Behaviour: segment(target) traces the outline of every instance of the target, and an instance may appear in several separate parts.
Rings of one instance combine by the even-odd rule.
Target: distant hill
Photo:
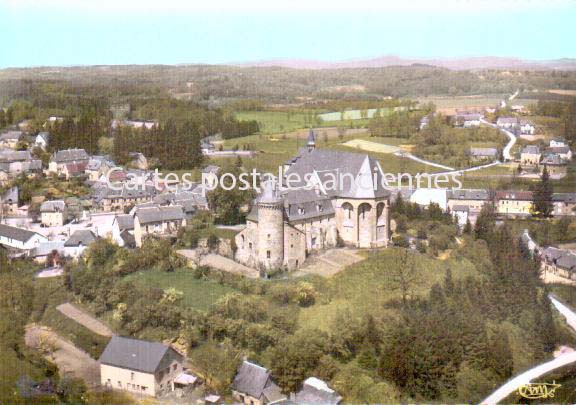
[[[386,55],[377,58],[348,60],[335,62],[301,59],[280,59],[251,62],[236,64],[238,66],[269,67],[275,66],[299,69],[326,69],[349,68],[377,68],[395,66],[435,66],[454,70],[506,69],[521,70],[576,70],[576,59],[567,58],[552,60],[526,60],[508,57],[493,57],[489,56],[481,57],[449,58],[434,58],[430,59],[418,58],[404,58],[393,55]]]

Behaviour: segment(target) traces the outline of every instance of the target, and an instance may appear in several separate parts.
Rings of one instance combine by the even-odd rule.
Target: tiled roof
[[[448,199],[457,200],[480,200],[487,201],[489,198],[489,191],[482,189],[460,189],[458,190],[448,190],[448,196],[447,194]]]
[[[180,220],[184,219],[184,212],[182,206],[170,206],[164,207],[157,206],[151,207],[141,208],[136,210],[135,215],[138,219],[141,224],[145,224],[159,222]]]
[[[66,150],[61,150],[55,153],[52,158],[52,161],[59,163],[63,163],[77,161],[81,161],[85,160],[86,161],[90,158],[84,149],[68,149]]]
[[[234,379],[231,387],[235,391],[250,395],[255,398],[259,398],[263,395],[265,388],[271,385],[275,385],[271,380],[270,373],[267,369],[247,361],[244,361],[241,365]]]
[[[87,246],[96,240],[96,236],[94,234],[91,230],[76,230],[69,238],[65,243],[65,247],[77,247],[81,245]]]
[[[100,363],[116,367],[145,372],[146,373],[153,373],[162,368],[161,366],[164,362],[166,355],[171,351],[177,356],[181,356],[168,346],[161,343],[146,341],[116,336],[113,336],[99,359]]]
[[[523,154],[539,154],[540,152],[540,150],[538,146],[536,145],[528,145],[524,147],[521,152]]]
[[[533,200],[533,196],[532,192],[528,191],[497,191],[496,194],[496,200],[512,200],[529,201]]]
[[[22,242],[26,242],[35,235],[40,235],[35,232],[20,228],[6,225],[0,223],[0,236],[15,240]],[[47,239],[43,235],[42,238]]]
[[[42,203],[40,208],[40,212],[50,213],[61,212],[65,209],[65,202],[62,200],[55,200],[51,201],[46,201]]]

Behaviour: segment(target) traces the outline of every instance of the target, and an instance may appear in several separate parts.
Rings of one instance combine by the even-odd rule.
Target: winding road
[[[576,352],[562,354],[552,360],[537,366],[513,378],[506,383],[481,402],[482,405],[494,405],[502,401],[517,390],[521,386],[529,383],[533,380],[546,374],[554,370],[565,366],[572,363],[576,362]],[[569,326],[576,330],[576,314],[569,308],[550,295],[549,298],[558,311],[565,317]]]
[[[508,144],[504,147],[503,151],[503,155],[504,161],[508,161],[513,160],[513,158],[510,152],[512,148],[516,142],[517,139],[515,135],[511,132],[507,130],[502,128],[498,128],[496,124],[491,123],[483,119],[481,119],[481,123],[482,123],[488,126],[498,129],[507,136],[508,136],[509,140]]]

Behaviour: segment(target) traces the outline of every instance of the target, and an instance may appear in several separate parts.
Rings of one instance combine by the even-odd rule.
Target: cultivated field
[[[385,153],[383,154],[399,152],[402,149],[397,146],[388,145],[381,143],[377,143],[362,139],[355,139],[343,143],[342,145],[353,148],[359,149],[359,150],[368,152]]]

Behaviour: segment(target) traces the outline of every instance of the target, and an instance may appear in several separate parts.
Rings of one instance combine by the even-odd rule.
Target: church
[[[236,261],[257,269],[273,269],[280,268],[295,269],[301,266],[310,254],[323,249],[347,246],[358,248],[370,248],[387,247],[390,237],[390,192],[384,188],[380,180],[384,174],[379,162],[366,154],[317,149],[315,133],[310,130],[306,147],[300,149],[299,153],[284,165],[284,180],[289,182],[289,187],[281,187],[270,181],[265,183],[261,194],[257,197],[247,218],[247,227],[236,235]]]

